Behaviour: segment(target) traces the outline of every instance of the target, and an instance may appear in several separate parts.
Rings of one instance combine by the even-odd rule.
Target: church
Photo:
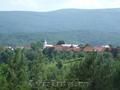
[[[79,45],[73,44],[66,44],[54,45],[48,44],[46,40],[44,42],[43,49],[50,48],[54,48],[54,50],[59,51],[72,51],[77,52],[81,51],[81,47],[80,49]]]

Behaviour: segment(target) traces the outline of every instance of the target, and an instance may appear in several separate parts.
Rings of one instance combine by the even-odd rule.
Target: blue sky
[[[96,9],[111,8],[120,8],[120,0],[0,0],[0,11],[48,11],[60,9],[69,8],[87,9]]]

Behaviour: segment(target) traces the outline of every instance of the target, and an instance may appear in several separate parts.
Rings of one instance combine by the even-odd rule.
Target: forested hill
[[[87,43],[86,42],[94,44],[101,44],[110,43],[116,45],[120,45],[120,9],[111,9],[101,10],[103,9],[95,10],[88,10],[70,9],[62,9],[64,10],[60,10],[49,12],[27,12],[19,11],[21,12],[15,11],[1,11],[0,14],[0,44],[17,44],[15,43],[23,44],[27,42],[38,41],[41,39],[48,38],[50,41],[51,42],[63,39],[70,42],[73,41],[78,43],[83,42]],[[33,33],[31,38],[31,33]],[[71,37],[71,41],[70,39]]]

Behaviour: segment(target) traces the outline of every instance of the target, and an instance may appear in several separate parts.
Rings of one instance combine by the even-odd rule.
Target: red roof
[[[67,51],[80,52],[81,50],[81,48],[79,47],[71,47],[58,45],[56,45],[54,46],[55,50],[62,51]]]
[[[103,52],[107,49],[106,48],[99,46],[98,46],[94,48],[95,51],[99,52]]]
[[[82,50],[85,52],[93,52],[94,50],[95,49],[91,46],[87,46]]]

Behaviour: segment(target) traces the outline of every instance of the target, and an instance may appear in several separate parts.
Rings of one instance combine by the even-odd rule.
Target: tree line
[[[97,53],[99,52],[76,52],[78,53],[72,52],[61,52],[48,49],[44,50],[42,48],[42,44],[40,43],[35,43],[31,44],[31,49],[25,49],[27,48],[22,49],[18,49],[12,50],[0,48],[0,90],[120,90],[120,52],[117,52],[116,56],[113,56],[113,54],[109,52]]]

